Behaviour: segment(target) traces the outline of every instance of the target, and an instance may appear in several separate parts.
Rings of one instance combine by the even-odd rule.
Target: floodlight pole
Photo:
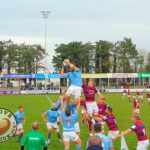
[[[47,82],[46,77],[47,79],[46,74],[46,68],[47,58],[46,60],[47,54],[47,18],[48,18],[50,13],[52,12],[50,11],[41,11],[41,13],[44,19],[45,23],[45,30],[44,28],[45,32],[45,87],[47,87]]]

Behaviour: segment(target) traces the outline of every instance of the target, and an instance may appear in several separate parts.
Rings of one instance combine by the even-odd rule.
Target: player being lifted
[[[70,87],[68,88],[66,92],[62,97],[63,100],[67,100],[69,101],[71,95],[75,96],[74,97],[74,103],[77,104],[80,98],[81,94],[82,88],[81,89],[82,83],[81,72],[79,68],[73,64],[71,63],[70,63],[69,59],[65,59],[63,62],[62,68],[61,71],[61,76],[65,77],[70,79],[71,83]],[[69,71],[66,73],[65,74],[64,66],[68,66],[69,67]]]
[[[89,122],[88,120],[89,135],[90,133],[90,135],[94,134],[92,132],[92,119],[93,115],[97,116],[98,114],[98,107],[95,99],[95,95],[96,93],[99,97],[99,99],[103,97],[102,96],[99,91],[94,85],[93,81],[89,81],[88,84],[84,84],[82,85],[83,91],[85,98],[86,105],[88,117]]]
[[[62,141],[61,138],[59,127],[57,122],[59,117],[60,117],[60,112],[57,110],[56,105],[54,102],[51,107],[51,109],[49,109],[49,110],[42,114],[42,117],[44,121],[46,124],[48,131],[48,137],[47,144],[50,144],[51,137],[51,133],[52,129],[54,129],[58,136],[58,141],[60,142]],[[48,120],[47,118],[48,116]]]
[[[23,135],[24,129],[23,131],[23,127],[25,123],[25,115],[23,111],[23,106],[19,106],[18,109],[18,111],[14,113],[14,115],[16,119],[17,126],[17,130],[16,134],[18,137],[17,143],[18,142],[20,142]]]

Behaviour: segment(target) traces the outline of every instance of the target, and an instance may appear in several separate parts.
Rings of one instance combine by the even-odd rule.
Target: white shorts
[[[125,94],[127,93],[123,93],[123,96],[127,95]]]
[[[108,137],[112,139],[115,139],[117,134],[119,134],[119,130],[115,131],[108,131]]]
[[[21,123],[17,125],[17,132],[22,133],[24,132],[23,128],[23,124]]]
[[[149,146],[149,140],[144,140],[146,141],[139,141],[137,147],[137,149],[135,150],[148,150]]]
[[[78,133],[80,132],[80,129],[79,122],[77,122],[74,127],[75,128],[75,132]]]
[[[59,131],[59,127],[57,123],[58,122],[52,123],[48,122],[46,123],[47,129],[52,129],[52,128]]]
[[[71,141],[75,141],[80,137],[74,132],[63,132],[63,140],[64,142],[67,141],[65,142]]]
[[[65,94],[68,96],[72,96],[71,95],[75,96],[75,98],[80,98],[81,94],[82,88],[78,86],[75,86],[71,85],[67,90]]]
[[[87,114],[94,114],[92,113],[97,114],[98,112],[98,107],[96,101],[92,102],[86,102],[87,112]]]
[[[140,113],[140,109],[134,109],[134,112],[138,114]]]
[[[128,98],[132,97],[130,96],[132,95],[128,95]]]
[[[148,98],[149,103],[150,102],[150,98]]]

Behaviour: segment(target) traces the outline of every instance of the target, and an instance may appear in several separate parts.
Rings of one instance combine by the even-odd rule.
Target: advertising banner
[[[138,73],[138,78],[150,78],[150,72],[146,72],[144,73]]]
[[[58,90],[37,90],[25,91],[21,91],[21,94],[60,94],[60,89],[56,89]]]
[[[13,90],[0,90],[0,95],[17,95],[21,93],[21,91]]]

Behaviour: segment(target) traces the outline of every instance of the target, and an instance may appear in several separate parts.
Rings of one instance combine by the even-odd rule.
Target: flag
[[[124,135],[121,135],[121,150],[129,150],[129,149],[125,140]]]

